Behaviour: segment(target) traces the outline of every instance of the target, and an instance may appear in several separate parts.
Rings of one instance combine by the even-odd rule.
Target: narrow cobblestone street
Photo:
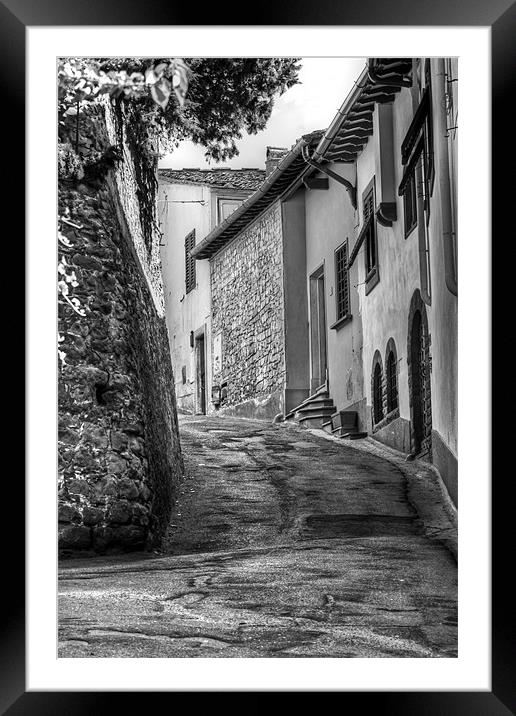
[[[453,512],[443,498],[434,472],[423,463],[407,463],[369,438],[364,441],[339,441],[289,423],[278,424],[225,417],[183,416],[180,421],[186,473],[162,553],[61,560],[59,588],[60,657],[452,657],[457,655],[457,590],[456,533]]]

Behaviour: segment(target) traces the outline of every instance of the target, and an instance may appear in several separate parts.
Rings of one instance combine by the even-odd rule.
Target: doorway
[[[327,348],[326,325],[325,294],[324,265],[322,266],[309,277],[310,311],[310,341],[311,363],[311,394],[315,393],[322,389],[327,388]]]
[[[203,332],[195,337],[195,354],[196,376],[196,414],[206,414],[206,369],[205,346],[205,336]]]
[[[432,428],[429,345],[429,336],[426,321],[426,314],[418,309],[413,312],[410,331],[410,391],[412,426],[412,450],[415,454],[431,457],[431,440]]]

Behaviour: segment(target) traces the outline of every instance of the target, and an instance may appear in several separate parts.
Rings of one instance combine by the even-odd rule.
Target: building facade
[[[399,91],[391,102],[377,103],[373,111],[372,135],[356,159],[357,182],[358,236],[354,260],[358,266],[358,288],[364,334],[363,363],[368,432],[377,439],[397,449],[432,461],[438,468],[453,499],[457,503],[457,332],[456,187],[457,128],[453,113],[457,74],[456,60],[417,58]]]
[[[213,303],[212,378],[217,409],[228,412],[266,418],[278,414],[354,439],[366,434],[404,453],[435,463],[453,500],[457,503],[457,244],[456,215],[457,125],[456,113],[457,61],[449,58],[371,58],[327,130],[304,136],[286,153],[257,190],[191,251],[199,264],[209,259],[210,289]]]
[[[163,169],[159,171],[158,214],[162,235],[161,256],[166,313],[178,411],[190,413],[206,413],[213,409],[211,394],[212,359],[210,271],[208,261],[195,261],[189,253],[216,225],[225,220],[264,179],[266,171],[257,169],[215,169],[211,170],[189,169],[177,170]]]

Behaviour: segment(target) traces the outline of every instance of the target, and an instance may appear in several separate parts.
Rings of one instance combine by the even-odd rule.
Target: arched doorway
[[[416,291],[412,299],[409,320],[408,351],[407,350],[409,369],[409,387],[411,414],[411,435],[412,453],[431,458],[432,415],[431,402],[430,357],[430,339],[425,306],[418,291]]]

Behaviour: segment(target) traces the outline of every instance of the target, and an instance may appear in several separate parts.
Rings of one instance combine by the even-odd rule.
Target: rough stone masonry
[[[59,472],[58,495],[59,546],[61,555],[79,550],[102,553],[151,547],[159,543],[168,523],[174,492],[183,472],[167,331],[159,302],[160,284],[149,281],[149,276],[160,274],[146,264],[140,233],[134,229],[134,217],[128,217],[123,206],[138,205],[133,186],[124,177],[130,170],[130,155],[124,146],[123,169],[112,172],[95,188],[59,181],[59,215],[68,210],[68,221],[60,227],[70,245],[62,248],[68,265],[74,268],[78,283],[73,295],[79,299],[84,316],[78,315],[66,301],[59,302],[59,330],[64,361],[59,370]],[[81,117],[79,143],[83,159],[91,152],[101,153],[113,143],[113,115],[106,105]],[[157,253],[150,249],[147,254],[149,261]]]
[[[284,329],[281,216],[279,203],[276,203],[211,260],[212,330],[214,336],[220,333],[222,340],[222,363],[220,376],[214,375],[214,382],[227,382],[227,400],[223,411],[246,416],[246,404],[252,403],[250,414],[259,418],[271,417],[280,411],[285,378],[284,351]]]

